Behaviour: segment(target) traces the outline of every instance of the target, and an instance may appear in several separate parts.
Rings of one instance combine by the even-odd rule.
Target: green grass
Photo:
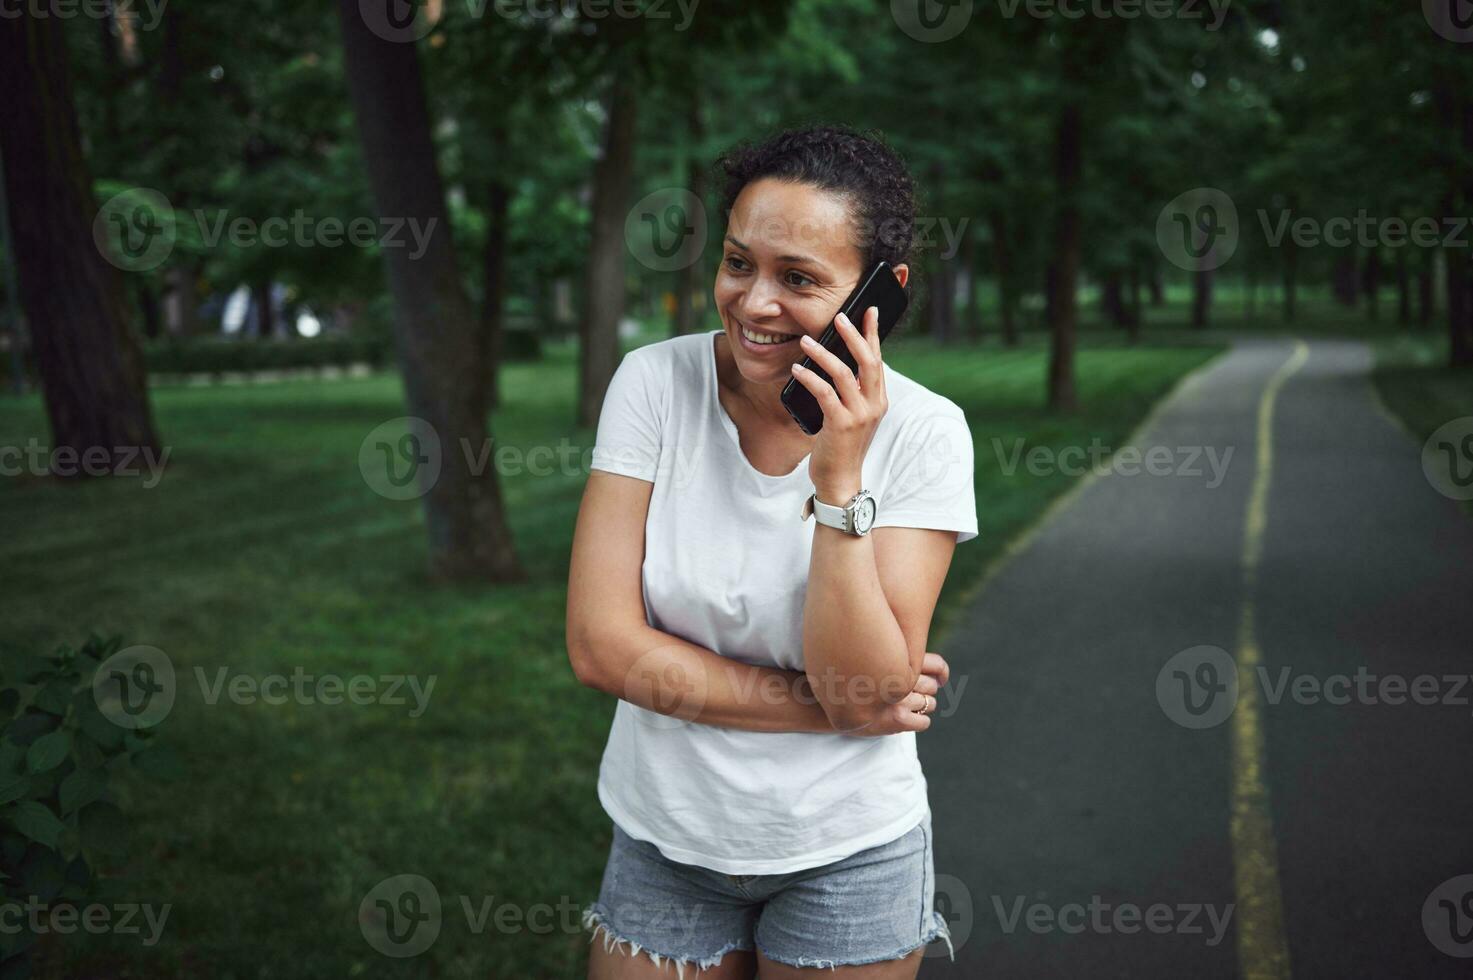
[[[165,650],[178,672],[178,700],[159,734],[185,752],[188,779],[160,784],[126,773],[118,795],[134,826],[130,856],[107,869],[116,900],[173,906],[162,940],[150,950],[133,937],[76,935],[46,943],[42,977],[566,977],[579,975],[588,942],[565,911],[551,935],[521,930],[472,932],[459,901],[579,907],[597,892],[611,828],[595,796],[595,779],[614,702],[576,683],[566,663],[562,632],[568,553],[584,473],[504,477],[507,506],[528,581],[499,589],[434,587],[427,580],[423,523],[417,504],[388,502],[371,491],[358,472],[358,449],[370,429],[404,412],[399,382],[388,374],[363,380],[155,391],[156,420],[172,453],[165,479],[153,490],[125,477],[66,484],[28,476],[0,479],[0,581],[7,648],[40,652],[94,628]],[[943,351],[909,338],[889,353],[892,365],[962,405],[974,430],[980,538],[958,549],[933,639],[990,560],[1072,480],[1001,473],[991,439],[1045,446],[1118,444],[1180,377],[1212,357],[1213,348],[1085,349],[1077,362],[1084,412],[1057,417],[1042,409],[1043,349]],[[411,719],[408,706],[205,703],[193,672],[240,674],[403,675],[437,679],[427,712]],[[500,442],[517,446],[587,444],[592,434],[570,427],[575,372],[570,348],[554,347],[542,364],[510,366],[504,374],[506,405],[492,423]],[[433,880],[445,905],[444,927],[430,951],[411,960],[385,958],[369,948],[356,925],[360,900],[380,880],[404,872]],[[39,398],[0,397],[0,447],[47,439]]]
[[[1455,419],[1473,416],[1473,368],[1455,369],[1448,367],[1448,338],[1444,335],[1417,334],[1383,340],[1375,346],[1376,358],[1374,380],[1381,399],[1419,444],[1424,442],[1441,426]],[[1473,513],[1473,501],[1464,504],[1464,510]]]

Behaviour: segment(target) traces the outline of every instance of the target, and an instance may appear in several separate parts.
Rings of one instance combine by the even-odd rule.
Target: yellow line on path
[[[1247,509],[1241,561],[1243,593],[1236,657],[1239,674],[1239,696],[1232,718],[1232,809],[1230,826],[1237,902],[1239,973],[1248,980],[1288,980],[1290,970],[1271,806],[1264,776],[1266,752],[1256,674],[1261,658],[1256,635],[1256,596],[1258,572],[1268,514],[1268,501],[1273,469],[1273,417],[1278,391],[1308,360],[1308,346],[1297,340],[1292,355],[1273,375],[1263,391],[1258,407],[1256,469]]]

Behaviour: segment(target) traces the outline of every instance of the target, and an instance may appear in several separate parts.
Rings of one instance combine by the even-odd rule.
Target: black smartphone
[[[908,304],[907,295],[888,263],[882,260],[876,262],[861,279],[859,284],[840,307],[819,341],[821,346],[835,355],[854,372],[858,365],[832,320],[842,311],[863,335],[863,314],[870,307],[878,307],[878,335],[882,342],[898,321]],[[810,435],[818,434],[823,424],[823,412],[813,394],[795,378],[791,378],[780,394],[782,402],[801,430]],[[833,383],[830,375],[815,363],[812,357],[805,356],[801,365],[829,383]]]

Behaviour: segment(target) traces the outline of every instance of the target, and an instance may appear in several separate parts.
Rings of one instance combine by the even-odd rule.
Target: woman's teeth
[[[762,345],[777,344],[798,340],[796,336],[756,332],[742,325],[741,331],[744,338],[753,343]]]

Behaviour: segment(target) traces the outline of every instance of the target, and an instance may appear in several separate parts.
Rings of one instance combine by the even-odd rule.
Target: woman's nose
[[[780,315],[781,311],[776,284],[764,279],[758,279],[746,291],[739,306],[740,315],[745,319],[769,318]]]

